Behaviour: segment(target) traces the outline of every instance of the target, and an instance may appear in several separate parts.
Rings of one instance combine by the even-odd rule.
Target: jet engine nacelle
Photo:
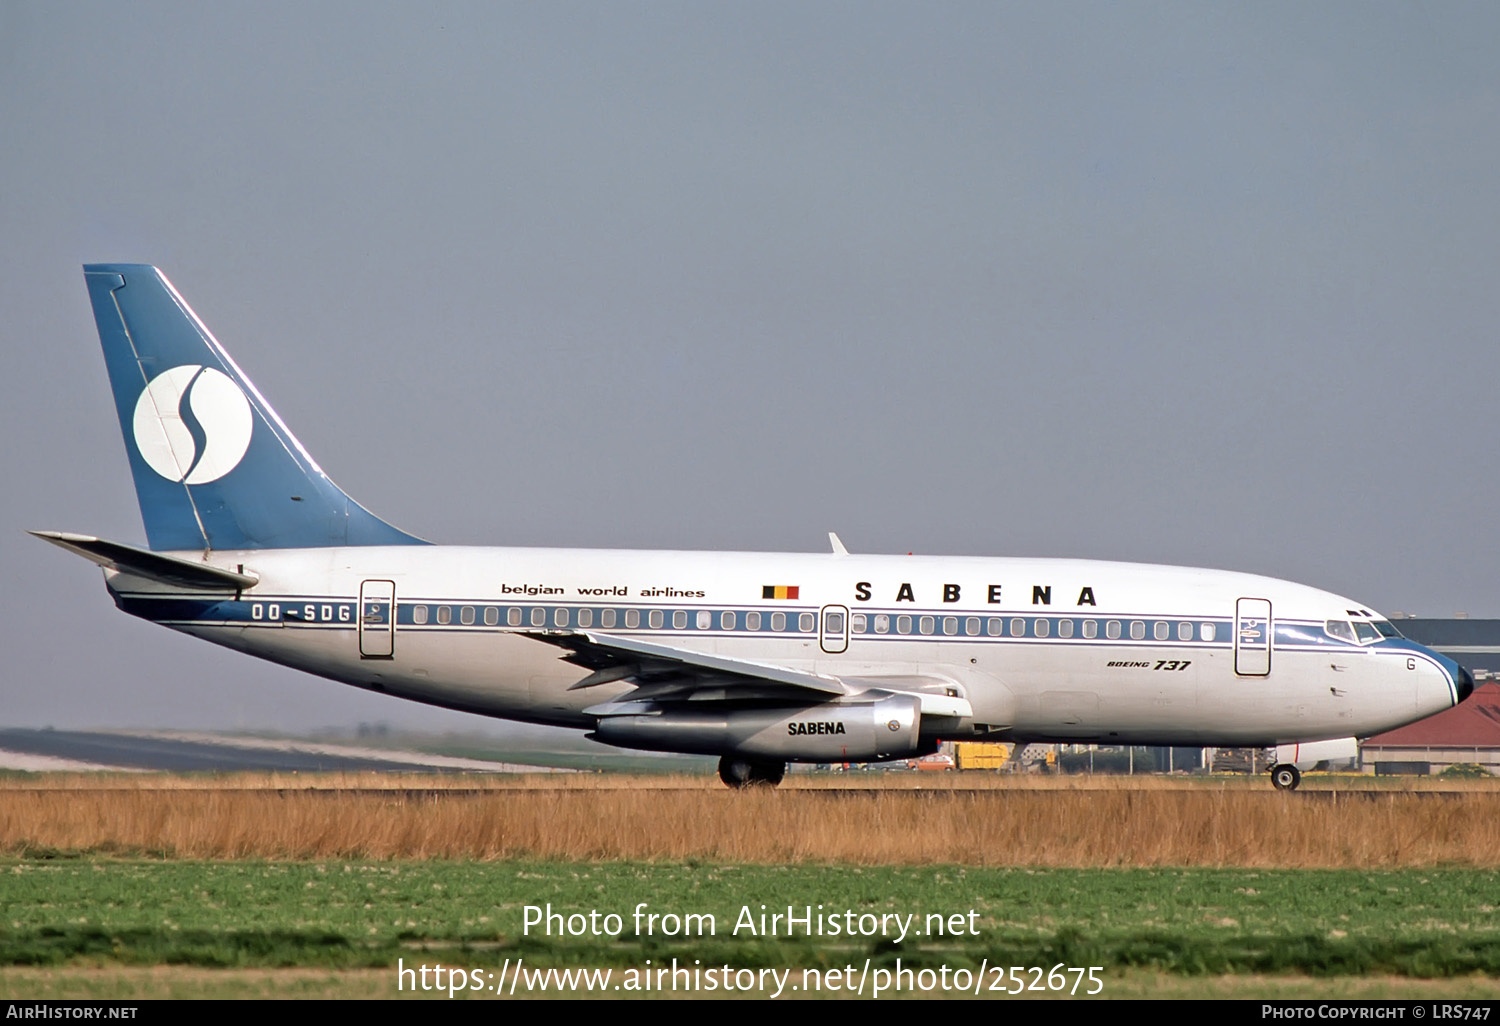
[[[895,695],[872,701],[823,703],[792,708],[782,706],[720,711],[681,711],[674,709],[651,713],[602,716],[591,738],[618,747],[696,754],[735,755],[779,761],[821,762],[866,761],[912,757],[935,751],[938,742],[921,740],[919,700],[912,695]]]

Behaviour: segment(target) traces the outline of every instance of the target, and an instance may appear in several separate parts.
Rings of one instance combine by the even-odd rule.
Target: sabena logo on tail
[[[193,485],[211,483],[232,471],[246,454],[252,435],[254,419],[250,403],[238,385],[227,375],[214,368],[191,364],[174,367],[153,378],[139,396],[133,416],[133,436],[140,454],[153,471],[168,480]]]

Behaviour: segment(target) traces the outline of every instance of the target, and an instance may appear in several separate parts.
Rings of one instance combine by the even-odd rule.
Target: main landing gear
[[[1289,764],[1280,764],[1273,767],[1271,771],[1271,782],[1276,789],[1284,791],[1294,791],[1300,783],[1300,773],[1296,766]]]
[[[723,782],[731,788],[738,789],[750,786],[764,786],[773,787],[779,784],[784,777],[786,766],[785,762],[771,762],[754,760],[733,756],[723,756],[719,763],[719,774]]]

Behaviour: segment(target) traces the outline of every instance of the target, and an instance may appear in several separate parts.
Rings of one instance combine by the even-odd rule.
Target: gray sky
[[[1074,556],[1227,567],[1303,581],[1388,610],[1500,616],[1500,556],[1488,518],[1499,507],[1489,412],[1500,378],[1500,6],[1487,3],[1148,3],[110,4],[0,1],[0,223],[4,353],[0,511],[0,721],[15,725],[292,726],[365,720],[462,729],[487,722],[365,694],[219,650],[114,612],[95,569],[21,533],[45,527],[144,541],[79,265],[90,260],[158,263],[330,474],[375,513],[436,542],[820,551],[831,528],[855,551]]]

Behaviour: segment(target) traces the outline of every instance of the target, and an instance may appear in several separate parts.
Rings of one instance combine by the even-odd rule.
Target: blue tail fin
[[[423,542],[380,520],[342,492],[324,473],[168,281],[154,266],[94,263],[84,270],[151,550],[248,549],[417,544]]]

